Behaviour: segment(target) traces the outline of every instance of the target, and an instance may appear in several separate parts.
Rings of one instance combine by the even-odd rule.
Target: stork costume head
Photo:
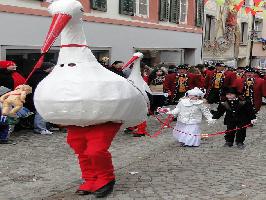
[[[135,125],[145,120],[147,112],[147,100],[144,94],[143,88],[136,88],[138,84],[132,85],[131,82],[104,68],[95,58],[87,45],[83,30],[81,18],[83,12],[82,5],[77,0],[56,0],[49,8],[49,12],[53,15],[53,20],[42,49],[43,53],[47,52],[59,34],[61,33],[61,47],[57,64],[54,69],[44,80],[40,82],[35,92],[34,99],[35,105],[38,112],[47,121],[57,124],[67,125],[86,126],[103,123],[110,121],[115,122],[121,122],[129,126]],[[140,73],[134,73],[130,76],[140,76]],[[132,78],[130,79],[139,80],[139,78]]]

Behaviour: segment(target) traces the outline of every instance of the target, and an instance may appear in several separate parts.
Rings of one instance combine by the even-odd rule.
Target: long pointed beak
[[[133,56],[123,67],[124,70],[126,68],[138,59],[139,59],[139,56]]]
[[[51,47],[64,28],[72,17],[70,15],[64,14],[58,13],[60,14],[55,14],[53,17],[52,22],[51,24],[45,40],[45,41],[41,50],[42,53],[44,53],[48,52]]]

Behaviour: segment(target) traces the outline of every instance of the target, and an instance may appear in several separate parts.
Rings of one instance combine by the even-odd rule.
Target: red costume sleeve
[[[176,74],[172,73],[174,74],[168,74],[165,78],[165,80],[163,86],[164,90],[168,92],[170,91],[172,93],[174,92],[176,83],[175,78],[176,78]]]
[[[214,75],[214,71],[212,71],[206,74],[205,83],[205,88],[208,89],[211,87],[211,83],[213,75]]]

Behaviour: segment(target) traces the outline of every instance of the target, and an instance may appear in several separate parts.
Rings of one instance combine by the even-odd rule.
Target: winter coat
[[[221,102],[218,107],[217,110],[218,111],[212,111],[213,117],[213,119],[218,119],[225,114],[224,123],[226,125],[243,126],[249,124],[250,124],[251,120],[255,119],[256,118],[255,111],[250,103],[245,101],[241,101],[237,99],[237,100]]]
[[[17,86],[25,83],[25,79],[22,75],[15,71],[10,71],[6,69],[0,69],[0,86],[4,86],[12,90],[14,90]]]
[[[178,116],[177,120],[183,123],[188,124],[196,124],[201,122],[202,120],[202,115],[204,115],[207,119],[211,121],[212,117],[212,115],[206,105],[202,100],[191,101],[190,99],[186,98],[182,98],[174,110],[168,112],[167,114],[169,114],[178,115]]]

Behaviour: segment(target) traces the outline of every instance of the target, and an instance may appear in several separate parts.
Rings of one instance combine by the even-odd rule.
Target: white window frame
[[[151,0],[146,0],[147,4],[146,2],[147,14],[147,15],[140,14],[139,10],[139,6],[140,0],[135,0],[135,14],[136,16],[148,18],[149,16],[149,1]]]
[[[180,21],[182,14],[183,10],[182,9],[182,0],[180,0],[180,4],[179,17],[179,24],[187,24],[188,12],[188,0],[184,0],[186,1],[186,12],[185,15],[186,13],[185,21]]]

